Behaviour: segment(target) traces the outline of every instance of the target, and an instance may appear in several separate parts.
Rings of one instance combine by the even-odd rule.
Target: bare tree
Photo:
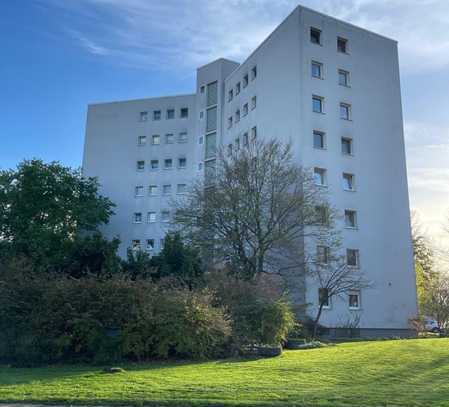
[[[429,294],[426,299],[424,306],[425,312],[430,316],[436,319],[437,322],[440,329],[448,326],[449,322],[449,280],[448,276],[441,274],[439,278],[433,279],[430,287]]]
[[[306,238],[320,235],[323,230],[328,230],[332,220],[333,213],[321,189],[314,184],[311,172],[303,169],[294,163],[290,145],[283,145],[276,141],[263,142],[257,140],[246,147],[228,154],[220,150],[214,181],[209,185],[201,183],[196,184],[185,198],[177,203],[174,219],[175,224],[192,243],[200,248],[203,254],[212,262],[226,265],[228,269],[240,277],[251,280],[261,273],[273,273],[281,274],[293,271],[304,272],[307,257],[304,251],[304,242]]]

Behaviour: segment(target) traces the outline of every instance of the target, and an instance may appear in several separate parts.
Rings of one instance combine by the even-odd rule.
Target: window
[[[340,103],[340,118],[346,120],[350,120],[351,106],[348,104],[344,103]]]
[[[186,164],[187,162],[186,158],[182,157],[184,158],[179,158],[178,161],[178,168],[180,169],[184,169],[186,168]]]
[[[252,80],[256,79],[257,75],[257,66],[254,66],[251,70],[251,80]]]
[[[242,113],[243,117],[247,115],[248,113],[248,103],[245,103],[242,108]]]
[[[357,228],[357,220],[356,211],[352,210],[345,210],[345,227],[348,228],[353,228],[353,229]]]
[[[198,144],[201,145],[204,143],[204,138],[203,136],[199,136],[198,140]]]
[[[232,127],[233,123],[233,119],[231,115],[228,119],[227,125],[228,127],[228,129]]]
[[[145,167],[145,161],[141,160],[139,160],[136,165],[137,167],[137,171],[143,171]]]
[[[255,125],[251,130],[251,141],[255,142],[254,141],[257,139],[257,128]]]
[[[200,120],[202,120],[204,116],[204,111],[200,111],[200,115],[199,116]]]
[[[215,157],[216,153],[216,134],[215,132],[206,135],[205,157],[206,159]]]
[[[147,239],[146,242],[146,249],[147,251],[151,251],[154,250],[155,246],[155,242],[154,239]]]
[[[157,195],[158,188],[157,185],[150,185],[149,188],[149,194],[150,196],[154,196]]]
[[[207,85],[207,106],[209,106],[217,104],[218,96],[218,82],[216,81]]]
[[[312,102],[313,112],[319,113],[323,113],[323,106],[324,98],[323,98],[319,96],[313,96],[312,98]]]
[[[249,77],[248,74],[245,74],[243,77],[243,88],[247,88],[245,87],[247,86],[249,81]]]
[[[160,143],[160,135],[152,135],[152,144],[155,145],[159,145]]]
[[[209,184],[214,181],[216,172],[216,160],[210,160],[206,162],[205,163],[205,178],[206,184]]]
[[[160,160],[155,159],[151,160],[150,164],[151,170],[157,170],[159,167],[159,161]]]
[[[240,149],[240,139],[238,136],[235,140],[235,145],[236,151],[239,151]]]
[[[200,93],[202,93],[202,95],[205,91],[205,87],[203,84],[200,88]]]
[[[316,255],[317,263],[322,264],[328,264],[329,259],[329,255],[330,249],[328,248],[330,247],[318,245],[320,246],[317,246],[317,251]]]
[[[337,48],[338,52],[345,53],[347,53],[347,46],[348,40],[344,38],[340,37],[338,37],[337,40]]]
[[[134,223],[142,223],[142,213],[140,212],[136,212],[133,217]]]
[[[171,169],[173,167],[173,163],[172,159],[165,159],[164,162],[164,168],[167,169]]]
[[[170,212],[167,210],[163,210],[161,213],[161,220],[164,222],[168,222],[170,218]]]
[[[330,306],[330,302],[329,293],[327,288],[319,288],[318,292],[319,304],[320,305],[322,304],[324,308],[329,308]]]
[[[240,120],[240,111],[238,108],[235,113],[235,121],[237,124]]]
[[[319,168],[315,167],[314,170],[314,180],[315,184],[321,186],[325,186],[326,184],[326,170],[322,168]]]
[[[178,194],[182,194],[187,192],[187,185],[185,184],[178,184],[177,187],[177,192]]]
[[[231,143],[232,144],[228,144],[227,151],[228,156],[232,156],[233,150],[233,144]]]
[[[321,30],[317,29],[318,28],[311,27],[310,30],[310,41],[315,44],[321,44]]]
[[[325,149],[325,135],[323,132],[317,131],[313,131],[313,145],[315,149]]]
[[[249,141],[248,132],[245,132],[243,135],[243,146],[246,147],[249,145]]]
[[[188,136],[187,132],[180,132],[178,136],[178,142],[180,143],[184,143],[188,141]]]
[[[180,117],[183,118],[188,118],[188,108],[184,107],[186,108],[181,108],[180,111]]]
[[[252,110],[256,108],[257,101],[256,96],[253,96],[251,100],[251,108]]]
[[[233,89],[230,89],[228,92],[228,102],[232,101],[233,97]]]
[[[349,72],[344,70],[339,69],[338,72],[339,81],[339,85],[348,87],[349,85]]]
[[[140,197],[144,195],[144,187],[142,186],[136,186],[135,189],[135,195],[136,197]]]
[[[238,95],[240,93],[241,89],[241,84],[239,81],[236,85],[236,95]]]
[[[166,144],[170,144],[174,143],[174,135],[172,134],[166,134],[165,137],[165,142]]]
[[[199,162],[201,163],[198,163],[198,169],[200,172],[203,168],[203,163]]]
[[[348,301],[349,309],[360,309],[360,292],[358,291],[350,291],[348,294]]]
[[[322,205],[318,205],[314,207],[316,208],[315,209],[316,223],[319,225],[327,225],[328,223],[328,209],[326,206]]]
[[[175,117],[175,109],[167,109],[166,116],[167,119],[174,119]]]
[[[156,212],[150,211],[147,214],[147,222],[150,223],[155,223],[156,221]]]
[[[348,138],[342,138],[341,141],[342,150],[342,154],[347,155],[352,155],[353,153],[352,143],[352,139]]]
[[[148,112],[146,111],[142,111],[144,112],[140,112],[139,118],[141,122],[147,121],[148,119]]]
[[[358,268],[359,266],[359,250],[355,249],[347,249],[346,252],[346,262],[348,267]]]
[[[311,73],[312,77],[320,79],[322,79],[322,63],[316,62],[317,61],[312,61],[311,66]]]
[[[140,248],[140,241],[139,239],[136,239],[132,240],[132,249],[135,250],[139,250]]]
[[[166,184],[164,185],[163,186],[163,193],[164,195],[168,195],[171,194],[171,184]]]
[[[349,173],[343,173],[343,188],[348,191],[353,191],[355,190],[354,181],[354,175]]]
[[[140,146],[144,146],[146,143],[146,136],[139,136],[138,139],[138,145]]]
[[[157,121],[161,119],[161,111],[159,110],[154,110],[153,113],[153,120]]]
[[[215,107],[207,109],[206,114],[206,132],[213,131],[217,130],[217,107]]]

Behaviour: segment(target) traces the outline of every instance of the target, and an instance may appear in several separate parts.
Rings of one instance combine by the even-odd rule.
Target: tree
[[[223,264],[234,274],[249,281],[262,273],[286,273],[292,270],[303,270],[305,262],[304,242],[306,238],[320,233],[321,227],[317,226],[320,220],[328,226],[327,219],[331,217],[332,212],[320,189],[315,186],[311,174],[294,163],[290,145],[285,146],[276,141],[263,142],[258,141],[229,155],[220,152],[213,184],[197,183],[184,200],[178,202],[174,219],[174,223],[193,246],[199,248],[203,257],[208,259],[214,264]],[[325,219],[318,219],[324,215]]]
[[[35,268],[58,270],[67,262],[67,255],[80,240],[92,233],[98,232],[98,226],[107,223],[113,212],[113,203],[107,198],[99,195],[97,179],[83,177],[79,170],[73,170],[56,162],[45,163],[39,159],[21,161],[16,170],[0,170],[0,256],[5,257],[23,256],[31,260]]]
[[[449,322],[449,278],[444,275],[439,275],[438,278],[434,278],[431,283],[428,296],[427,295],[426,301],[423,307],[426,314],[436,319],[437,322],[440,329],[448,326]]]

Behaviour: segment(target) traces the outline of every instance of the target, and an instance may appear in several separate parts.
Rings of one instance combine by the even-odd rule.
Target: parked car
[[[438,333],[440,332],[440,328],[436,320],[433,319],[428,317],[425,317],[424,320],[424,327],[425,331],[436,333]]]

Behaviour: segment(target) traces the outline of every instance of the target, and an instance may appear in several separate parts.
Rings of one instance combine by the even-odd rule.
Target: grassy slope
[[[295,351],[286,351],[281,357],[248,361],[232,360],[196,363],[158,363],[124,366],[128,372],[111,375],[100,373],[99,367],[59,367],[24,369],[1,367],[0,372],[0,400],[9,401],[82,403],[91,404],[166,404],[172,406],[189,405],[263,405],[332,406],[449,406],[449,339],[423,339],[417,340],[348,343],[322,349]]]

